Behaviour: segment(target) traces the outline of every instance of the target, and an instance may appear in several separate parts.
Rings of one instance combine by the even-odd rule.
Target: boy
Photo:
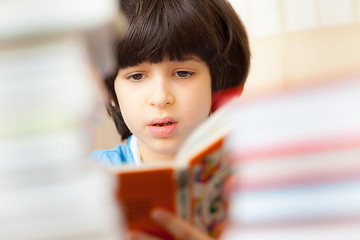
[[[172,161],[184,140],[199,124],[206,120],[213,110],[214,103],[213,94],[223,90],[241,88],[244,84],[250,67],[250,51],[246,31],[240,19],[226,0],[121,0],[120,6],[128,21],[129,25],[126,34],[120,38],[116,46],[118,71],[105,79],[106,88],[109,94],[108,111],[111,116],[122,139],[127,139],[127,144],[118,146],[110,150],[97,150],[91,156],[107,166],[116,166],[124,164],[140,164],[157,161]],[[163,216],[167,216],[170,220],[165,222],[181,222],[181,220],[163,212]]]
[[[110,97],[107,109],[114,120],[117,129],[122,139],[127,139],[126,147],[121,145],[111,150],[101,150],[93,152],[93,156],[105,165],[138,164],[150,161],[171,160],[188,134],[210,115],[212,103],[211,94],[226,89],[243,86],[249,70],[250,60],[250,52],[246,32],[239,18],[229,4],[223,0],[137,0],[125,0],[120,3],[121,9],[125,14],[129,23],[128,31],[119,41],[117,45],[117,58],[119,71],[106,78],[105,83]]]

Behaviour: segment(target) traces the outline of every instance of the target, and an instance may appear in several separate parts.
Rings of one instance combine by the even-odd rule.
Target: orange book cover
[[[165,208],[173,212],[175,211],[176,195],[175,195],[177,184],[173,177],[174,173],[174,169],[170,167],[163,167],[165,168],[149,169],[144,169],[137,171],[122,172],[117,174],[119,184],[116,193],[117,200],[121,203],[126,222],[129,228],[144,231],[166,239],[170,239],[170,235],[163,231],[157,224],[150,220],[149,214],[153,207],[160,207]]]

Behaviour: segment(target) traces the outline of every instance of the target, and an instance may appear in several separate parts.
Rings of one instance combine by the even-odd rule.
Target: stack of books
[[[246,240],[319,239],[359,239],[360,233],[360,76],[350,76],[320,84],[286,91],[239,103],[232,117],[237,124],[235,131],[231,133],[225,143],[229,161],[233,164],[236,173],[228,184],[227,193],[230,203],[228,228],[221,238],[225,240],[238,239]]]
[[[36,8],[37,1],[23,1],[27,14],[22,15],[16,14],[16,18],[11,18],[19,9],[19,1],[1,1],[0,6],[2,19],[13,20],[7,22],[13,28],[0,28],[0,186],[0,239],[13,240],[90,239],[121,239],[123,235],[121,212],[114,198],[115,180],[104,170],[87,159],[89,148],[89,128],[96,104],[99,99],[95,89],[95,76],[91,67],[93,62],[87,39],[89,33],[83,33],[92,28],[100,28],[105,22],[115,18],[106,8],[117,9],[115,1],[86,1],[87,8],[97,10],[91,14],[82,8],[80,3],[85,1],[49,1]],[[102,13],[107,19],[99,18]]]

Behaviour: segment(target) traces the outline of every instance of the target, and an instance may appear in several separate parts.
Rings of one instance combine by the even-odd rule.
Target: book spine
[[[189,222],[190,220],[190,201],[189,180],[189,173],[188,168],[182,168],[175,171],[175,175],[176,175],[175,179],[178,179],[176,193],[176,211],[178,216]]]

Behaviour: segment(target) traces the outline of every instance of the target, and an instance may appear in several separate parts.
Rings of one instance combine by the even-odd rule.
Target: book
[[[117,0],[103,0],[87,2],[85,9],[81,1],[40,1],[35,0],[23,1],[0,1],[0,141],[0,239],[13,240],[46,240],[54,239],[69,240],[80,239],[105,240],[125,238],[122,223],[122,216],[118,211],[118,205],[112,196],[116,183],[115,178],[95,164],[87,160],[93,116],[97,105],[96,86],[96,73],[102,71],[99,66],[92,64],[104,56],[115,56],[114,52],[94,54],[94,49],[102,49],[110,45],[115,36],[103,32],[107,26],[118,22]],[[96,41],[96,48],[90,45]]]
[[[227,204],[221,193],[223,184],[231,174],[231,168],[222,158],[222,148],[225,138],[231,130],[228,117],[235,100],[228,103],[213,114],[190,135],[183,145],[175,158],[174,162],[164,163],[145,164],[140,166],[122,166],[111,170],[117,176],[119,184],[116,194],[117,199],[120,203],[129,229],[143,231],[167,239],[172,239],[169,234],[150,219],[150,211],[155,207],[164,208],[176,214],[201,230],[215,237],[219,236],[226,220],[227,210]]]
[[[245,101],[238,105],[233,117],[238,124],[224,142],[224,151],[234,170],[230,183],[227,187],[225,195],[229,196],[229,211],[227,228],[222,236],[221,240],[248,239],[356,239],[360,234],[358,226],[360,222],[360,162],[360,74],[332,80],[320,84],[287,90]]]
[[[240,227],[232,228],[223,235],[222,240],[244,239],[249,240],[297,240],[320,239],[343,240],[343,239],[350,240],[357,240],[359,237],[359,233],[360,223],[357,221],[345,221],[347,222],[327,223],[315,223],[307,224],[299,226],[288,226],[268,227],[264,227],[252,229],[245,229]]]

